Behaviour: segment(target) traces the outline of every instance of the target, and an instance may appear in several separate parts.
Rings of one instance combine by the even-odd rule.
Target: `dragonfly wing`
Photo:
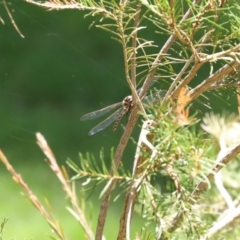
[[[166,93],[166,91],[162,90],[159,91],[155,93],[151,94],[150,95],[145,97],[142,102],[144,104],[148,104],[162,100]]]
[[[159,80],[161,78],[159,76],[155,76],[152,81],[149,87],[149,88]],[[137,90],[137,94],[139,95],[139,94],[142,89],[142,87]]]
[[[91,112],[91,113],[86,114],[83,116],[82,116],[80,120],[83,121],[89,120],[97,118],[114,109],[115,108],[116,108],[122,105],[122,102],[118,102],[118,103],[113,104],[99,110]],[[159,78],[160,77],[155,77],[151,85],[150,86],[154,84]],[[141,93],[140,92],[141,88],[137,90],[137,94]],[[151,101],[145,101],[148,103],[153,102]],[[165,93],[164,94],[165,96]]]
[[[99,110],[86,114],[83,116],[82,116],[80,120],[83,121],[94,119],[99,117],[112,110],[113,109],[122,105],[122,102],[118,102],[120,103],[116,103],[108,106]]]
[[[120,108],[111,115],[108,118],[101,122],[100,123],[90,130],[89,135],[91,135],[95,134],[100,131],[104,129],[108,126],[113,122],[117,120],[125,111],[123,108]]]

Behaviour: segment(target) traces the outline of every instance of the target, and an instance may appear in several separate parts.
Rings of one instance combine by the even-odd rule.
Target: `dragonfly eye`
[[[128,112],[133,106],[132,101],[132,96],[129,96],[125,97],[122,103],[123,108]]]

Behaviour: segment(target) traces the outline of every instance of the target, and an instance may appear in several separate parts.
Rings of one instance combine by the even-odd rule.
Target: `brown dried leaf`
[[[175,113],[176,111],[176,120],[179,125],[182,126],[188,125],[194,121],[196,119],[189,119],[189,111],[188,107],[186,110],[186,107],[189,103],[191,100],[191,98],[188,94],[187,96],[188,88],[187,86],[184,86],[180,91],[178,98]]]

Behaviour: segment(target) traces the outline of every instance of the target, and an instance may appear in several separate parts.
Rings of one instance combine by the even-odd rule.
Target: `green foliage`
[[[81,179],[87,179],[87,181],[85,185],[89,184],[92,181],[96,181],[97,184],[101,184],[102,182],[113,178],[121,181],[122,180],[130,180],[129,174],[125,173],[123,168],[120,168],[118,171],[114,172],[114,176],[109,175],[109,171],[105,161],[104,154],[104,150],[102,149],[100,153],[100,161],[95,159],[95,158],[92,154],[88,153],[87,153],[85,157],[80,152],[80,157],[79,166],[73,161],[69,159],[67,162],[68,165],[77,175],[71,178],[71,181],[75,181]],[[111,159],[113,159],[113,156],[111,152]],[[99,162],[101,163],[101,168],[99,163]]]
[[[182,239],[197,239],[203,232],[203,226],[206,226],[206,222],[200,218],[200,212],[194,212],[190,203],[191,193],[201,178],[205,178],[209,170],[208,164],[215,164],[208,156],[209,146],[203,144],[204,140],[201,132],[197,132],[195,126],[197,122],[187,127],[180,127],[177,123],[173,121],[174,116],[165,113],[169,106],[164,109],[155,105],[149,117],[154,120],[155,124],[151,131],[153,138],[152,142],[158,152],[152,161],[150,156],[145,156],[147,159],[141,167],[148,170],[146,177],[146,181],[143,182],[139,199],[140,203],[144,206],[141,214],[146,220],[146,225],[144,228],[155,221],[158,237],[169,236],[172,240],[179,236],[179,231],[172,233],[165,232],[166,225],[171,224],[171,219],[178,215],[184,216],[184,220],[181,224],[180,230]],[[153,201],[155,201],[156,208],[153,209]],[[170,189],[168,183],[172,183]],[[178,188],[182,188],[180,192]],[[165,183],[163,180],[165,176]]]

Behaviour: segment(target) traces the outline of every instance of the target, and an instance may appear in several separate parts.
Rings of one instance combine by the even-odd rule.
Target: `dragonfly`
[[[121,107],[113,113],[107,118],[91,129],[88,135],[93,135],[103,130],[115,121],[114,125],[113,126],[113,130],[114,132],[117,128],[120,121],[124,115],[130,112],[133,107],[133,100],[131,95],[125,97],[122,102],[119,102],[108,106],[99,110],[91,112],[82,116],[80,120],[82,121],[91,120],[99,117],[118,107]],[[161,90],[156,93],[155,93],[144,98],[142,102],[144,104],[149,104],[155,101],[162,99],[166,92]]]

